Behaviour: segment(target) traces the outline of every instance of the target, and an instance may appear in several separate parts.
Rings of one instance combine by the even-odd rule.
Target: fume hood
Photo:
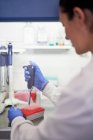
[[[4,0],[0,0],[0,21],[58,21],[58,16],[59,0],[38,0],[40,1],[36,0],[10,0],[8,1]]]

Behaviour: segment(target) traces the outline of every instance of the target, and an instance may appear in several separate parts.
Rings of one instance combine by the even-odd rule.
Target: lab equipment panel
[[[0,0],[0,21],[56,21],[58,20],[59,4],[59,0]]]
[[[10,140],[10,134],[11,132],[9,128],[5,129],[0,129],[0,140]]]

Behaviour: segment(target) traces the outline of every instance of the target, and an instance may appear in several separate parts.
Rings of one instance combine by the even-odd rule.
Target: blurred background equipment
[[[8,44],[8,50],[7,59],[8,63],[7,61],[8,69],[8,82],[7,80],[8,84],[8,91],[7,89],[8,93],[8,97],[4,102],[6,106],[10,106],[10,105],[14,106],[16,104],[23,103],[25,103],[15,98],[14,95],[13,82],[13,75],[12,66],[13,68],[12,61],[13,61],[12,58],[12,51],[13,47],[11,43]]]
[[[8,85],[7,80],[7,73],[8,75],[7,71],[8,67],[7,66],[7,50],[5,46],[1,46],[0,49],[0,114],[2,114],[2,113],[5,109],[5,104],[3,103],[5,99],[7,96],[7,89]]]

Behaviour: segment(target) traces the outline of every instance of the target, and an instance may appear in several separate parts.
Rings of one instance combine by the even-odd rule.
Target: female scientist
[[[18,109],[14,109],[12,106],[8,112],[8,116],[9,120],[12,124],[11,135],[11,140],[93,140],[93,76],[93,57],[92,59],[86,67],[81,71],[79,75],[74,78],[68,85],[65,89],[60,91],[60,97],[57,102],[56,105],[54,113],[48,118],[40,123],[41,124],[37,126],[33,126],[31,122],[25,119],[24,120],[22,112]],[[77,53],[78,54],[82,54],[91,51],[92,54],[93,52],[93,0],[60,0],[60,20],[65,27],[66,34],[69,39],[71,40],[74,47]],[[57,93],[57,89],[46,80],[42,74],[38,66],[34,64],[35,70],[35,86],[40,90],[44,92],[42,93],[46,95],[52,97],[52,94],[56,91]]]

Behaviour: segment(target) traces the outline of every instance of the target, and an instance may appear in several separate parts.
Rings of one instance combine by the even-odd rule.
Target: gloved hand
[[[42,91],[48,82],[48,80],[46,80],[41,71],[39,67],[37,67],[39,66],[34,63],[32,63],[32,67],[33,66],[35,70],[35,74],[33,75],[35,75],[34,80],[34,86],[40,90],[41,91]],[[27,66],[25,66],[24,69],[24,73],[25,81],[27,81],[28,82],[31,77],[29,72],[27,68]]]
[[[23,118],[23,114],[20,109],[12,107],[8,110],[8,117],[10,124],[13,120],[13,119],[19,116],[22,116]]]

